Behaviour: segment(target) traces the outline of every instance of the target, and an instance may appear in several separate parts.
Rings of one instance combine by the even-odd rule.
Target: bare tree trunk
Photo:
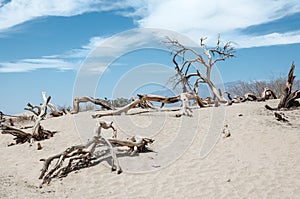
[[[209,80],[207,83],[209,86],[214,95],[218,100],[218,101],[222,103],[226,103],[227,101],[220,93],[218,89],[214,86],[212,82]]]
[[[294,100],[300,97],[300,91],[298,90],[292,93],[293,82],[296,76],[294,76],[294,72],[295,66],[293,63],[292,65],[289,72],[288,77],[287,84],[286,82],[286,87],[283,94],[282,95],[279,103],[277,108],[279,109],[284,108],[289,108],[293,106],[298,106],[299,104]]]
[[[293,92],[292,91],[293,82],[296,76],[294,76],[294,72],[295,66],[293,62],[289,72],[288,77],[286,84],[286,87],[280,99],[280,101],[277,107],[278,108],[273,108],[267,105],[265,107],[270,110],[279,110],[283,108],[286,108],[299,107],[300,105],[299,101],[295,100],[299,98],[300,98],[300,90],[297,90]]]

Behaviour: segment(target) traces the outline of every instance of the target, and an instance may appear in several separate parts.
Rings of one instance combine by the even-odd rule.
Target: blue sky
[[[206,41],[208,45],[213,46],[220,32],[222,41],[235,41],[237,49],[236,57],[221,63],[217,65],[224,83],[239,80],[264,80],[273,76],[286,75],[293,60],[296,65],[296,76],[300,76],[300,0],[246,0],[226,0],[209,2],[202,0],[191,0],[187,1],[177,0],[160,1],[152,0],[147,1],[141,0],[108,1],[86,0],[45,1],[41,0],[0,0],[0,73],[1,87],[0,110],[6,113],[20,113],[28,102],[38,105],[41,101],[41,92],[45,91],[52,96],[52,103],[56,105],[71,105],[72,99],[76,94],[76,85],[82,74],[82,68],[88,64],[94,52],[111,42],[115,35],[123,36],[122,32],[140,28],[149,28],[172,31],[197,43],[200,37],[209,37]],[[91,67],[94,76],[83,80],[85,86],[89,88],[83,89],[86,93],[100,98],[127,97],[137,92],[154,92],[149,88],[162,88],[173,73],[173,67],[170,54],[167,50],[157,49],[145,49],[130,51],[130,46],[144,41],[137,35],[131,37],[115,39],[111,44],[116,48],[123,48],[126,42],[125,53],[118,56],[108,68],[101,60]],[[142,86],[140,80],[149,81]],[[101,53],[107,53],[106,47]],[[93,87],[93,92],[86,92]]]

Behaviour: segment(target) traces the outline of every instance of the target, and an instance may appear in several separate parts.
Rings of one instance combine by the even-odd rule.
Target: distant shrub
[[[231,93],[233,95],[237,95],[242,96],[247,93],[252,93],[256,95],[257,96],[261,96],[263,90],[267,87],[274,91],[277,97],[280,97],[284,90],[286,85],[286,78],[282,77],[277,77],[279,78],[275,78],[268,81],[259,81],[257,80],[248,82],[242,81],[237,82],[237,84],[229,86],[228,85],[227,91]],[[300,80],[294,82],[294,87],[293,85],[294,90],[299,90],[300,88]]]
[[[111,105],[113,105],[115,107],[122,107],[128,105],[130,102],[130,100],[125,98],[118,98],[114,100],[112,100],[110,101]]]
[[[66,106],[68,105],[59,106],[58,104],[57,109],[59,112],[65,112],[63,113],[70,112],[72,110],[71,106]]]

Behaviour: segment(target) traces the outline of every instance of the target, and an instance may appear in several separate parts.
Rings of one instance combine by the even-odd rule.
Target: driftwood
[[[287,122],[288,122],[290,121],[286,119],[284,113],[282,113],[274,112],[274,115],[278,121]]]
[[[30,103],[27,103],[27,106],[29,106],[23,109],[31,112],[35,115],[38,116],[39,115],[41,111],[41,107],[39,106],[34,106]],[[36,109],[38,110],[35,110]]]
[[[259,100],[257,101],[263,101],[271,99],[271,98],[276,99],[277,99],[277,97],[274,91],[267,87],[266,87],[262,93],[261,97],[257,99]]]
[[[46,139],[48,139],[53,136],[55,132],[50,132],[52,131],[45,130],[40,126],[41,127],[37,130],[38,134],[37,136],[30,133],[27,133],[17,128],[16,128],[9,126],[3,125],[1,126],[2,132],[2,134],[10,134],[16,137],[13,139],[17,142],[8,145],[11,146],[17,144],[28,142],[32,143],[35,139],[35,141],[40,141]]]
[[[252,101],[256,101],[257,99],[256,95],[252,93],[246,93],[241,101],[241,102]]]
[[[225,138],[232,136],[231,135],[228,124],[226,124],[223,129],[222,132],[222,137]]]
[[[134,137],[129,140],[120,140],[115,138],[107,139],[105,136],[101,135],[101,129],[107,129],[112,128],[114,132],[114,137],[116,134],[116,129],[111,122],[100,121],[97,125],[95,132],[95,136],[88,143],[84,145],[80,145],[72,146],[68,148],[63,152],[45,159],[40,160],[45,162],[38,179],[42,179],[42,183],[41,186],[46,183],[49,184],[51,180],[56,177],[65,177],[69,173],[75,170],[82,168],[87,167],[93,164],[93,162],[98,160],[106,154],[107,150],[97,151],[100,146],[108,146],[109,150],[112,157],[112,171],[117,171],[117,175],[123,172],[120,166],[115,152],[113,148],[115,146],[127,146],[131,151],[136,152],[141,152],[145,150],[146,145],[153,142],[154,140],[148,138],[144,138]],[[51,162],[56,159],[58,160],[52,169],[48,171]]]
[[[2,134],[10,134],[16,137],[13,139],[17,142],[15,144],[29,142],[32,144],[35,141],[40,141],[52,137],[55,132],[53,132],[43,129],[43,128],[40,124],[41,120],[46,116],[47,108],[47,106],[51,98],[51,96],[50,95],[47,99],[45,91],[42,94],[44,101],[44,102],[40,108],[40,114],[36,117],[35,122],[32,128],[32,133],[27,133],[19,129],[15,128],[11,126],[3,125],[1,126],[2,132]],[[11,145],[15,145],[13,144],[11,144]]]
[[[278,108],[273,108],[268,105],[267,105],[264,107],[270,110],[280,110],[283,108],[289,109],[295,107],[299,107],[300,105],[299,101],[296,100],[300,98],[300,90],[292,91],[293,82],[296,76],[294,76],[294,72],[295,66],[293,62],[289,72],[286,84],[286,87],[282,95],[281,96],[280,101],[277,107]]]
[[[103,100],[99,99],[94,99],[93,97],[85,96],[84,97],[80,97],[74,98],[73,105],[73,111],[72,109],[71,113],[74,114],[79,112],[79,103],[83,103],[90,102],[96,104],[94,105],[99,105],[108,110],[115,110],[115,107],[109,104]]]
[[[208,106],[206,104],[200,97],[193,93],[183,93],[180,95],[172,97],[168,97],[156,95],[144,95],[138,94],[139,99],[135,99],[134,101],[127,105],[119,109],[108,112],[101,113],[91,116],[94,118],[99,118],[105,116],[117,115],[121,115],[123,113],[127,114],[127,112],[131,109],[135,107],[139,104],[144,101],[149,101],[160,102],[166,104],[170,104],[182,101],[182,106],[180,110],[180,113],[176,115],[178,117],[182,115],[192,116],[191,115],[191,111],[188,105],[188,100],[192,99],[197,101],[197,102],[200,107],[204,107]],[[154,107],[153,109],[160,110],[160,109]]]
[[[100,113],[95,115],[92,115],[92,118],[99,118],[105,116],[117,115],[121,115],[123,113],[127,114],[128,111],[133,108],[143,100],[139,99],[135,99],[134,101],[127,105],[119,109],[113,110],[109,112]]]
[[[46,105],[49,107],[51,111],[50,115],[54,117],[58,117],[63,115],[67,113],[66,112],[65,110],[63,111],[57,111],[56,107],[51,103],[50,102]],[[39,106],[35,106],[30,103],[27,103],[27,107],[23,109],[31,112],[35,115],[38,116],[39,116],[41,112],[41,107]],[[43,95],[43,100],[45,101],[48,100],[44,98],[47,96]]]
[[[139,136],[134,136],[127,140],[121,140],[112,138],[108,139],[110,143],[116,146],[125,146],[129,148],[129,152],[131,152],[131,156],[132,155],[138,152],[143,152],[152,151],[145,147],[149,144],[151,144],[155,141],[153,139],[141,137]]]
[[[227,105],[232,105],[234,102],[232,98],[230,93],[226,91],[226,92],[223,93],[227,94],[228,102],[227,100]]]
[[[143,100],[135,106],[145,109],[150,109],[148,108],[152,109],[156,109],[156,108],[150,101],[146,100]],[[137,100],[136,99],[133,95],[131,99],[133,101]],[[162,103],[161,107],[163,107],[164,103]]]
[[[225,94],[227,94],[228,99],[227,104],[230,105],[233,103],[237,103],[249,101],[265,101],[271,99],[271,98],[276,99],[277,99],[277,97],[273,90],[269,89],[271,88],[266,87],[263,92],[262,91],[261,97],[257,97],[254,93],[246,93],[243,98],[238,97],[240,96],[235,96],[232,98],[230,93],[226,91]]]

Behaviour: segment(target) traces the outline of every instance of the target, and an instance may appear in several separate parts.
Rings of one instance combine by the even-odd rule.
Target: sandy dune
[[[41,142],[43,149],[38,152],[35,145],[29,148],[29,144],[18,145],[7,147],[13,140],[11,135],[0,135],[0,198],[298,198],[300,194],[300,110],[284,111],[290,123],[283,123],[276,120],[272,112],[264,108],[265,102],[248,102],[241,104],[236,104],[224,108],[225,118],[218,119],[229,125],[231,136],[227,138],[219,137],[215,146],[206,158],[200,158],[200,151],[209,129],[214,123],[215,108],[199,109],[193,110],[193,117],[187,117],[175,118],[175,112],[152,112],[139,115],[108,117],[102,119],[109,121],[114,120],[119,132],[119,138],[125,138],[136,134],[154,138],[155,142],[150,146],[155,152],[144,153],[137,156],[123,156],[118,158],[125,173],[119,175],[111,172],[109,165],[110,159],[105,157],[102,162],[91,167],[70,173],[66,178],[58,179],[53,179],[49,185],[38,188],[41,182],[38,177],[43,164],[39,159],[61,152],[67,147],[84,142],[93,135],[93,130],[98,120],[89,117],[95,112],[83,112],[74,116],[68,115],[57,118],[50,118],[42,122],[44,128],[59,131],[53,138]],[[274,100],[266,102],[270,105],[275,106],[279,100]],[[104,134],[110,136],[110,130],[105,130]]]

